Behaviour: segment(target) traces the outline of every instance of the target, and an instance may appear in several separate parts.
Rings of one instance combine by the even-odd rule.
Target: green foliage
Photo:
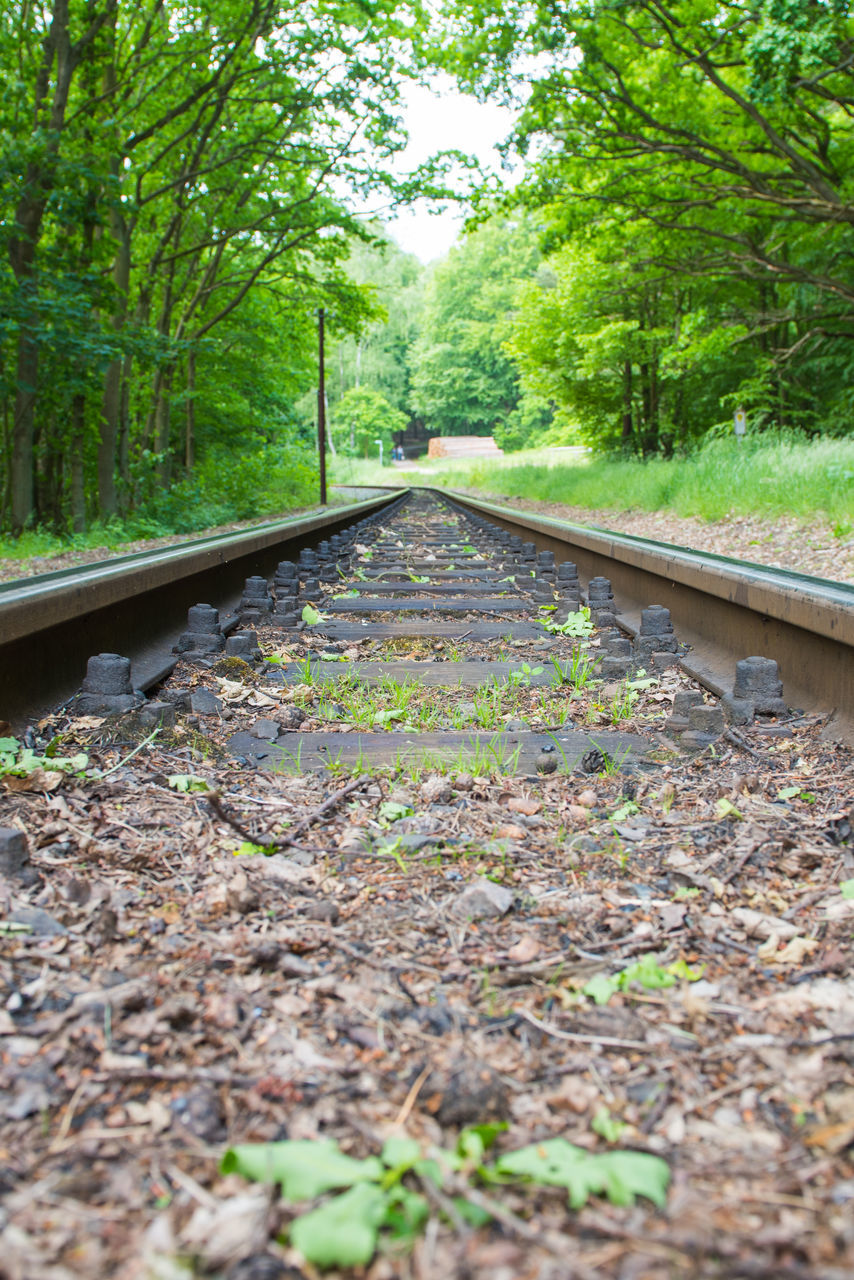
[[[182,793],[197,792],[204,792],[210,790],[209,784],[205,779],[189,774],[176,774],[167,776],[167,781],[168,785],[177,791]]]
[[[541,400],[522,409],[522,397],[515,368],[503,345],[509,337],[515,294],[519,283],[535,276],[539,261],[535,227],[524,218],[506,219],[495,217],[470,233],[434,269],[427,283],[420,336],[414,345],[414,405],[432,435],[495,435],[499,443],[512,447],[522,438],[515,415],[523,415],[530,431],[548,424],[552,415]]]
[[[280,1184],[284,1198],[292,1202],[313,1200],[327,1192],[348,1189],[295,1218],[290,1229],[291,1243],[312,1263],[321,1268],[367,1265],[383,1238],[409,1244],[424,1227],[431,1213],[428,1197],[408,1186],[407,1178],[414,1174],[422,1186],[427,1181],[452,1202],[458,1214],[475,1226],[483,1226],[493,1218],[488,1206],[468,1200],[464,1187],[478,1181],[496,1185],[521,1179],[534,1184],[567,1188],[571,1208],[582,1208],[591,1195],[603,1194],[615,1205],[630,1205],[641,1195],[663,1208],[670,1176],[666,1161],[646,1153],[626,1151],[591,1153],[558,1138],[500,1156],[492,1165],[483,1160],[505,1124],[484,1124],[463,1130],[454,1149],[431,1148],[424,1154],[418,1141],[402,1135],[387,1139],[379,1158],[354,1159],[341,1152],[336,1142],[326,1139],[242,1145],[228,1149],[220,1165],[223,1173],[237,1172],[252,1180]],[[606,1113],[593,1122],[606,1141],[616,1141],[622,1126]],[[451,1195],[444,1188],[449,1174],[457,1179]]]
[[[564,1187],[568,1190],[570,1206],[575,1209],[582,1208],[592,1194],[604,1194],[613,1203],[619,1205],[633,1205],[637,1196],[643,1196],[659,1207],[664,1207],[670,1176],[669,1166],[661,1158],[644,1153],[628,1151],[593,1154],[557,1137],[500,1157],[495,1168],[501,1174],[523,1177],[540,1184]]]
[[[591,614],[588,606],[582,606],[579,610],[568,614],[565,620],[561,624],[547,617],[540,618],[540,622],[544,629],[549,633],[569,636],[575,638],[585,638],[591,635],[594,630],[594,624],[591,619]],[[541,606],[541,611],[549,611],[553,606]]]
[[[316,626],[324,620],[324,615],[308,602],[303,608],[301,616],[303,622],[310,626]],[[310,660],[307,659],[307,664],[309,668],[309,676],[310,674]]]
[[[640,461],[584,456],[568,462],[532,461],[522,464],[473,462],[454,471],[437,469],[431,479],[436,484],[607,510],[673,511],[676,515],[718,520],[731,514],[792,515],[799,517],[824,517],[839,524],[854,523],[854,440],[808,439],[794,433],[756,433],[740,443],[733,439],[712,437],[688,457]]]
[[[743,405],[755,430],[787,428],[846,435],[854,429],[854,364],[848,339],[854,280],[848,268],[854,243],[852,191],[854,129],[848,107],[854,88],[849,5],[833,0],[757,0],[750,8],[685,1],[496,5],[477,0],[448,0],[434,26],[430,55],[469,89],[519,103],[520,113],[512,143],[526,170],[502,207],[534,209],[548,257],[537,281],[524,286],[507,348],[518,363],[522,388],[553,405],[558,426],[601,448],[648,456],[689,446]]]
[[[409,416],[412,408],[412,348],[419,331],[423,300],[424,268],[414,255],[402,252],[379,225],[370,224],[371,241],[351,240],[345,266],[348,278],[369,290],[370,313],[359,333],[339,333],[330,343],[327,384],[328,395],[333,421],[337,416],[337,406],[348,391],[363,386],[377,390],[391,406]]]
[[[24,777],[39,770],[81,774],[87,769],[89,762],[88,757],[84,752],[76,753],[72,756],[59,756],[49,745],[44,755],[39,755],[13,737],[2,737],[0,741],[0,776],[8,775]]]
[[[531,683],[531,677],[540,674],[545,669],[541,666],[532,667],[527,663],[523,663],[519,669],[511,671],[508,676],[508,683],[511,685],[528,687]]]
[[[377,455],[378,441],[382,441],[386,459],[391,454],[393,432],[404,430],[407,424],[406,415],[393,407],[383,395],[372,387],[363,386],[349,389],[341,398],[335,407],[331,422],[333,437],[340,452],[352,456],[370,457]]]
[[[660,989],[672,987],[680,980],[692,982],[697,981],[703,976],[705,965],[694,971],[681,959],[665,967],[660,966],[654,953],[647,953],[634,963],[612,976],[595,974],[581,990],[598,1005],[605,1005],[616,991],[626,991],[635,982],[647,989]]]
[[[392,202],[445,187],[441,163],[402,178],[388,167],[404,141],[396,103],[421,20],[418,7],[378,0],[370,6],[370,21],[346,0],[308,0],[282,17],[276,4],[247,6],[225,0],[194,7],[158,0],[106,0],[35,7],[13,0],[0,12],[0,41],[16,74],[0,105],[0,395],[6,430],[0,439],[0,526],[18,532],[37,523],[80,532],[91,519],[145,518],[144,532],[182,529],[250,513],[252,487],[270,511],[303,499],[305,458],[280,468],[276,453],[305,448],[305,427],[292,407],[315,380],[317,305],[334,312],[333,331],[353,335],[380,314],[369,290],[341,267],[355,243],[372,235],[350,210],[351,196],[393,192]]]

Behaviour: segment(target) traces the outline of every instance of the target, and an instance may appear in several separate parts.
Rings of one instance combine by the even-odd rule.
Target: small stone
[[[527,838],[527,831],[519,825],[514,823],[507,823],[497,828],[495,834],[498,839],[508,839],[512,841],[520,841]]]
[[[29,863],[29,854],[27,838],[23,832],[14,827],[0,827],[0,874],[9,877],[20,877]]]
[[[287,730],[293,730],[297,729],[302,725],[306,718],[306,713],[300,708],[294,705],[286,705],[278,714],[278,721],[281,728]]]
[[[260,903],[260,897],[256,889],[250,885],[245,872],[240,871],[226,884],[226,901],[229,909],[240,914],[247,914],[257,909]]]
[[[590,788],[586,788],[579,793],[577,797],[577,804],[585,807],[589,809],[595,807],[598,801],[598,797],[596,792]]]
[[[339,921],[339,907],[333,899],[323,899],[310,903],[305,909],[304,914],[307,919],[324,922],[334,925]]]
[[[558,764],[557,757],[553,754],[540,753],[537,757],[535,763],[537,772],[546,775],[556,773]]]
[[[485,918],[499,918],[507,913],[513,905],[514,895],[512,891],[483,876],[474,881],[465,889],[451,906],[451,914],[461,920]]]
[[[28,925],[34,935],[43,937],[60,936],[68,934],[68,929],[46,911],[40,908],[32,907],[19,907],[7,917],[10,922],[23,925]]]
[[[465,793],[473,790],[474,784],[474,780],[473,776],[467,773],[460,773],[453,778],[453,786],[456,791]]]
[[[253,737],[268,741],[273,741],[278,735],[280,731],[280,726],[278,722],[269,718],[260,718],[252,724],[250,731]]]
[[[363,853],[370,850],[372,842],[368,831],[359,827],[346,827],[342,832],[339,840],[338,847],[341,852],[354,854]]]
[[[422,802],[429,804],[446,804],[451,801],[453,794],[451,786],[447,778],[441,775],[434,775],[426,780],[419,789]]]
[[[216,714],[222,708],[222,702],[209,690],[205,688],[198,688],[191,693],[188,700],[188,707],[191,713],[198,715]]]

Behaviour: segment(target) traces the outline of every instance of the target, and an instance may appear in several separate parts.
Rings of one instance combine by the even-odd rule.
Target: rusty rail
[[[789,703],[809,710],[835,711],[835,732],[854,741],[854,587],[614,532],[533,514],[450,490],[438,490],[465,509],[485,515],[510,532],[535,542],[538,548],[575,561],[583,582],[596,575],[608,576],[622,611],[618,623],[631,634],[636,630],[641,608],[654,603],[669,607],[679,639],[692,647],[684,668],[717,694],[731,691],[736,660],[756,654],[776,659]]]
[[[151,552],[145,552],[0,585],[0,717],[13,723],[53,706],[78,689],[90,654],[102,651],[120,652],[132,657],[137,684],[144,689],[172,666],[171,648],[183,626],[189,606],[199,601],[211,602],[225,616],[238,601],[245,578],[253,574],[270,575],[276,563],[318,533],[331,534],[393,501],[403,491],[392,490],[382,496],[282,521],[266,523],[246,532],[193,540]]]

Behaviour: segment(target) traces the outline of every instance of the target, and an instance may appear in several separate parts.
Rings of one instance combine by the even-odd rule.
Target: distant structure
[[[412,419],[404,430],[392,432],[393,450],[401,450],[403,458],[412,459],[421,456],[427,451],[429,437],[423,422],[419,419]]]
[[[434,437],[429,439],[428,457],[433,458],[493,457],[503,456],[503,450],[499,448],[491,436],[451,436],[447,437]]]

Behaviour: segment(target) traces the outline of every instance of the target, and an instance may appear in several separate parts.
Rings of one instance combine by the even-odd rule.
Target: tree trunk
[[[628,359],[624,361],[623,380],[623,404],[622,427],[622,443],[627,446],[633,435],[632,393],[632,361]]]
[[[16,380],[17,386],[12,436],[11,487],[12,525],[14,534],[18,534],[31,523],[34,513],[34,434],[36,391],[39,359],[39,348],[33,327],[25,323],[19,336]]]
[[[174,365],[170,364],[158,371],[153,416],[153,429],[155,444],[155,451],[158,455],[157,476],[164,485],[168,485],[170,474],[170,403],[172,383],[174,374]]]
[[[190,349],[187,360],[186,389],[187,394],[186,411],[185,452],[184,464],[187,475],[191,474],[194,468],[195,456],[195,352]]]
[[[17,350],[17,388],[13,427],[11,475],[12,532],[19,533],[32,522],[34,514],[34,432],[39,358],[36,253],[50,194],[55,184],[60,140],[76,58],[69,36],[69,0],[54,0],[48,28],[42,44],[42,61],[37,75],[35,131],[46,130],[48,139],[43,155],[27,164],[22,185],[23,193],[15,209],[13,233],[9,241],[9,261],[18,286],[27,296],[27,305],[22,321]],[[52,99],[47,101],[52,82]]]
[[[84,467],[85,415],[86,398],[84,392],[77,392],[74,397],[71,409],[72,428],[71,435],[71,505],[72,529],[75,534],[85,532],[86,526],[85,478]]]
[[[116,481],[117,469],[117,448],[121,419],[123,359],[117,353],[107,366],[104,380],[97,468],[99,512],[103,519],[117,514],[118,500]],[[111,217],[112,232],[116,238],[116,251],[113,269],[113,279],[118,296],[117,309],[111,320],[111,328],[118,335],[125,325],[127,297],[130,277],[130,249],[129,234],[123,219],[115,215]]]

